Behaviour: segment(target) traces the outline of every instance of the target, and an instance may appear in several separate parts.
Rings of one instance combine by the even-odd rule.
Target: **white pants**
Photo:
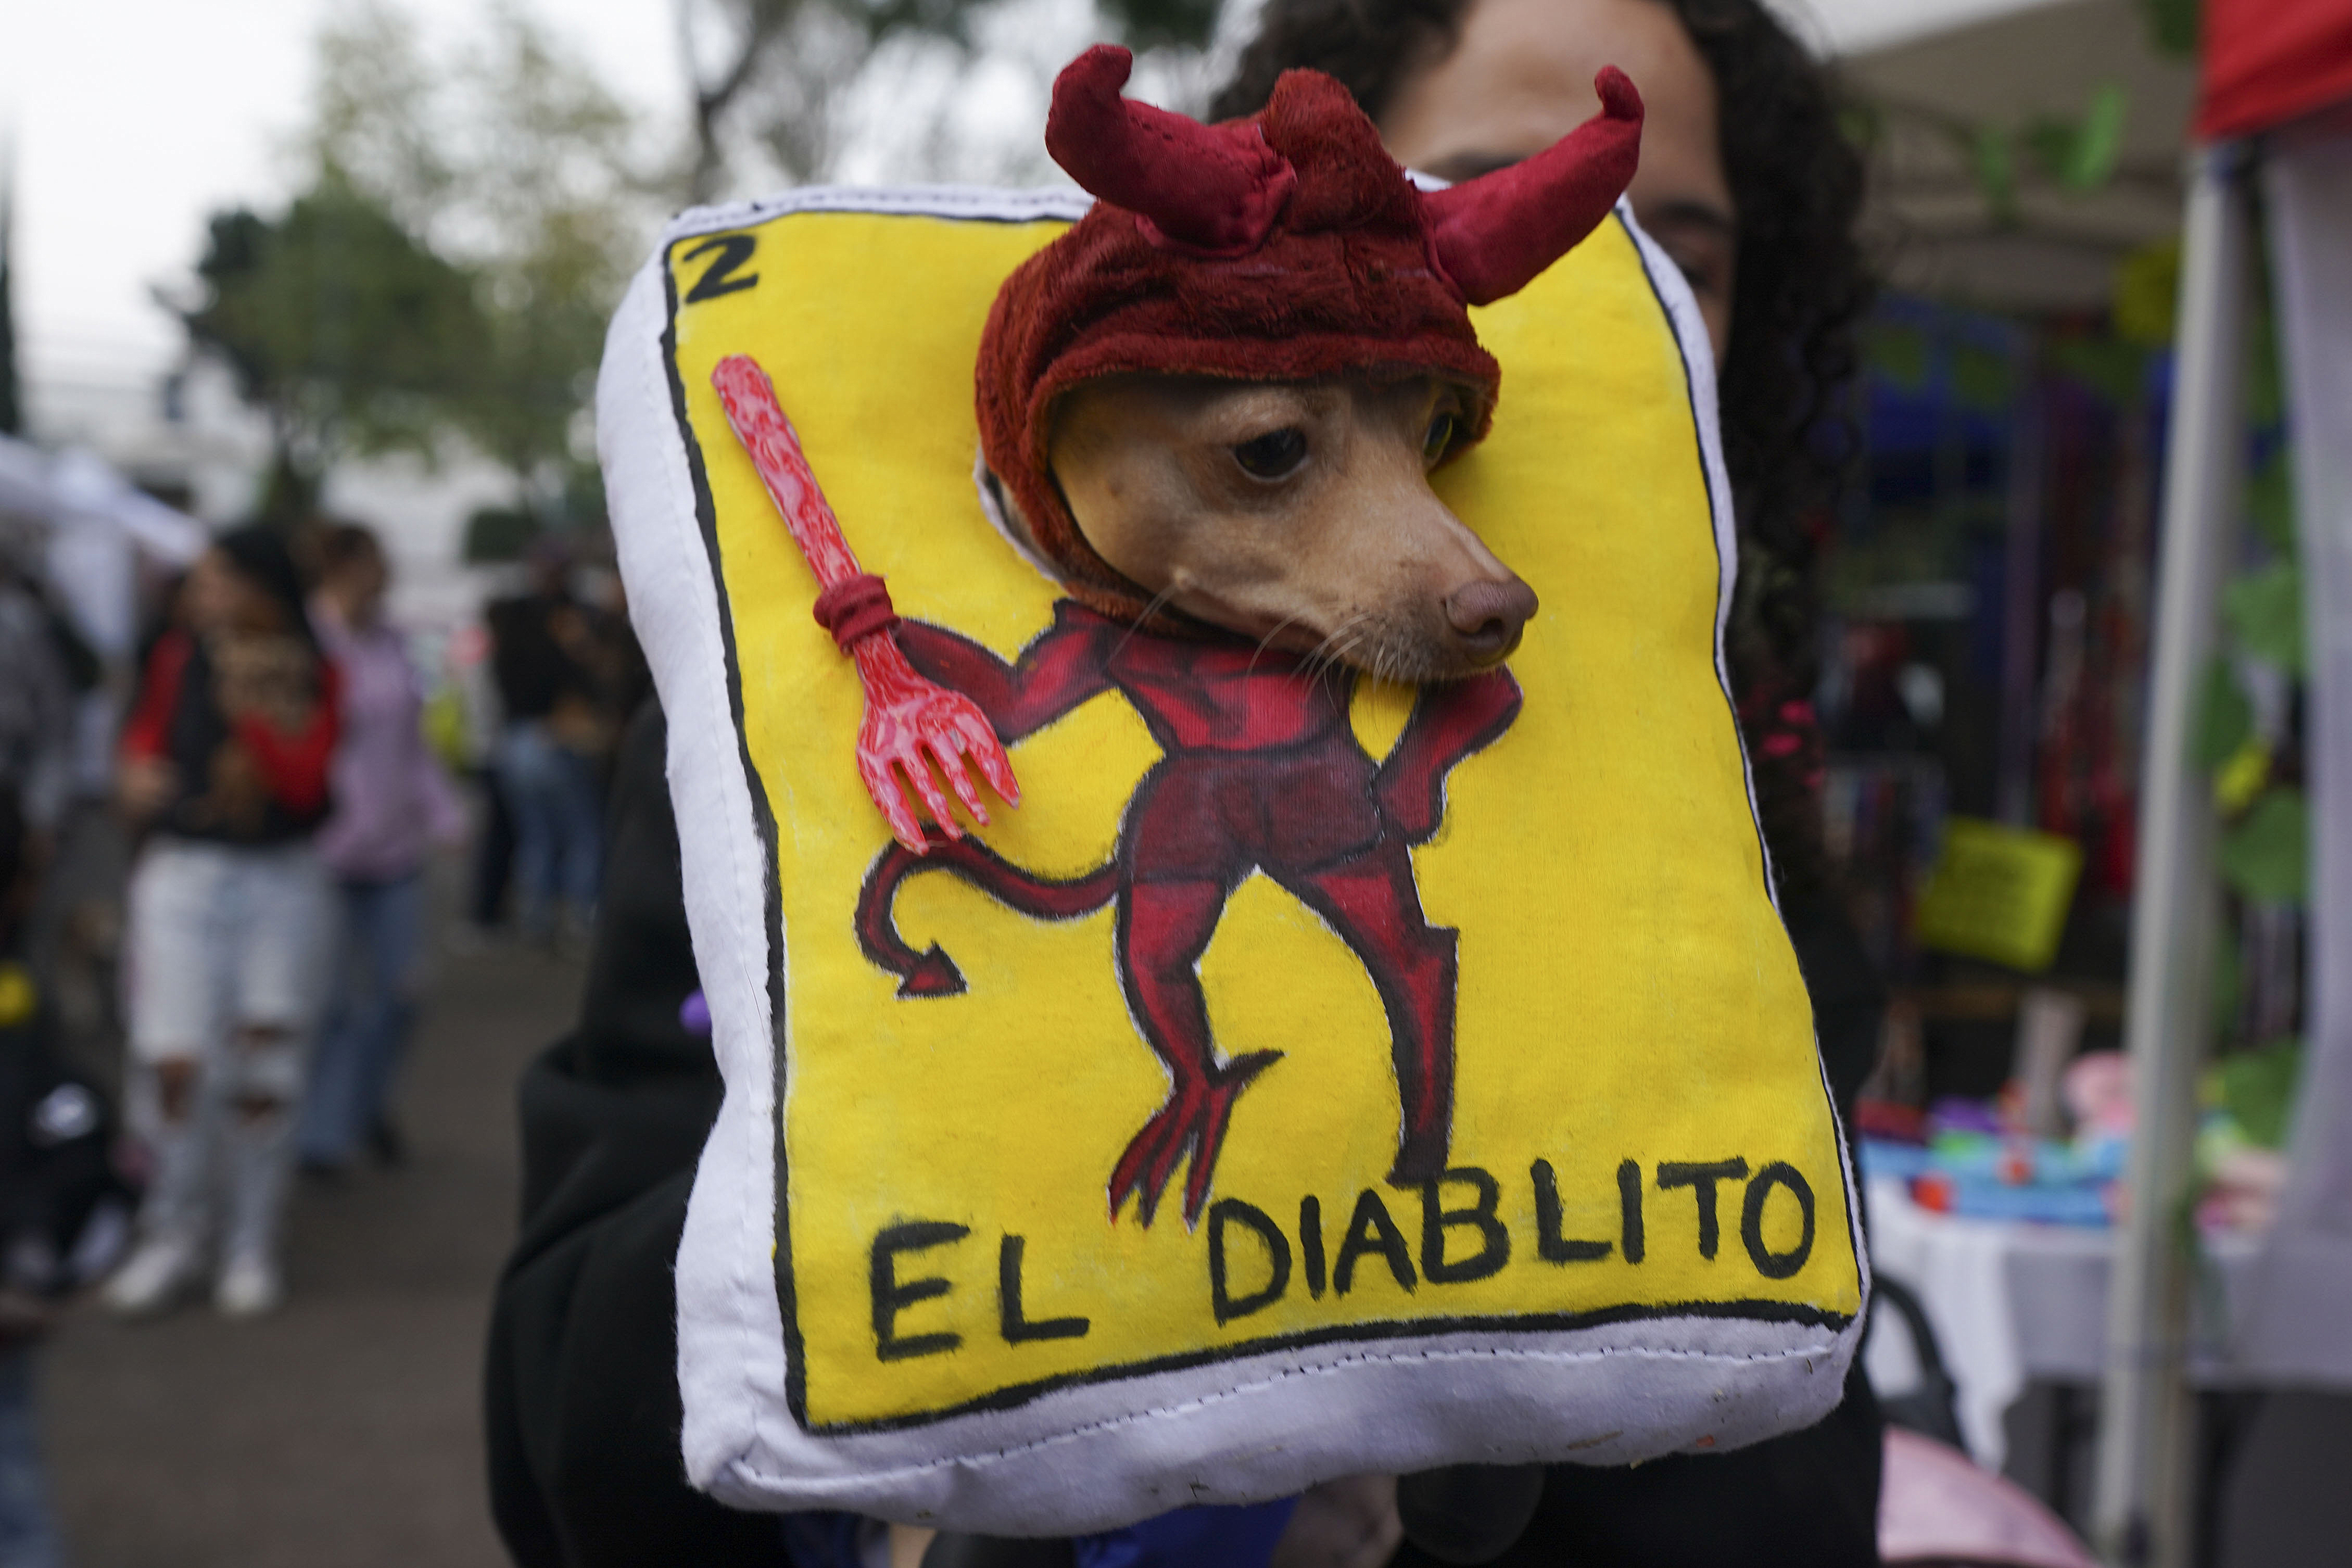
[[[148,1232],[194,1237],[209,1226],[213,1186],[226,1186],[224,1251],[273,1253],[289,1157],[292,1109],[299,1101],[334,924],[324,873],[307,843],[253,848],[161,837],[143,850],[129,889],[129,1018],[135,1100],[154,1146],[156,1167],[142,1221]],[[163,1116],[153,1071],[163,1063],[190,1063],[195,1073],[192,1092],[175,1118]]]

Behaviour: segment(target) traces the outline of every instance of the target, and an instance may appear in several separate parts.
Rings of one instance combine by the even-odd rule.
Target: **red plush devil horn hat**
[[[1260,381],[1301,380],[1349,371],[1393,375],[1433,374],[1469,390],[1474,406],[1456,447],[1483,437],[1490,419],[1500,371],[1477,342],[1466,310],[1520,289],[1605,218],[1635,169],[1643,110],[1632,82],[1612,67],[1596,78],[1602,112],[1536,158],[1438,193],[1418,191],[1381,146],[1377,130],[1338,82],[1318,71],[1285,72],[1261,114],[1212,127],[1119,96],[1132,66],[1128,50],[1097,45],[1067,67],[1056,81],[1045,139],[1051,154],[1099,204],[1007,279],[989,315],[977,367],[977,407],[985,458],[1076,595],[1111,614],[1138,617],[1149,596],[1102,562],[1079,533],[1047,468],[1053,403],[1087,379],[1139,372]]]
[[[1262,133],[1235,136],[1120,95],[1132,66],[1129,50],[1097,45],[1066,68],[1056,79],[1045,137],[1049,154],[1090,195],[1136,214],[1140,229],[1164,246],[1207,257],[1244,254],[1261,243],[1297,184],[1294,166],[1266,145]]]
[[[1632,177],[1637,160],[1643,106],[1630,79],[1612,66],[1602,69],[1594,79],[1602,112],[1535,157],[1421,197],[1437,257],[1469,304],[1486,304],[1517,292],[1591,231],[1608,213]]]

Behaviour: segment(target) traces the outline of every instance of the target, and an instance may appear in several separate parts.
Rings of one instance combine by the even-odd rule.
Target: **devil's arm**
[[[1066,601],[1057,605],[1055,623],[1024,648],[1016,663],[1008,664],[991,650],[954,632],[919,621],[904,619],[898,627],[898,643],[919,674],[972,698],[1006,745],[1013,744],[1112,687],[1106,667],[1112,637],[1122,629]]]
[[[1380,770],[1375,787],[1381,810],[1393,828],[1410,843],[1420,844],[1433,835],[1443,816],[1444,783],[1453,767],[1501,737],[1516,719],[1522,704],[1521,690],[1507,669],[1497,668],[1463,681],[1424,688],[1402,735]]]

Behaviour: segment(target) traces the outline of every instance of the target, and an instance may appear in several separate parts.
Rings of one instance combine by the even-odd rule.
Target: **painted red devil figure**
[[[725,406],[824,586],[817,615],[857,661],[869,698],[859,764],[898,840],[872,866],[854,917],[864,950],[914,997],[955,994],[964,982],[944,952],[916,952],[895,931],[890,907],[909,874],[945,869],[1030,919],[1064,920],[1112,905],[1117,970],[1136,1026],[1171,1076],[1170,1095],[1115,1162],[1107,1193],[1114,1218],[1131,1196],[1144,1224],[1189,1155],[1183,1213],[1200,1217],[1237,1094],[1283,1053],[1221,1050],[1197,971],[1229,898],[1259,871],[1316,912],[1365,966],[1386,1009],[1401,1104],[1393,1183],[1421,1184],[1444,1171],[1452,1129],[1457,932],[1426,920],[1410,853],[1441,824],[1448,771],[1507,731],[1523,700],[1504,664],[1537,605],[1531,591],[1434,498],[1426,472],[1486,435],[1500,379],[1465,310],[1517,291],[1601,221],[1631,175],[1639,139],[1640,101],[1621,73],[1602,73],[1602,114],[1534,160],[1439,193],[1414,188],[1343,89],[1317,72],[1290,72],[1261,115],[1212,128],[1122,99],[1126,52],[1097,47],[1056,82],[1048,150],[1099,201],[1086,217],[1018,268],[1000,290],[982,338],[976,375],[981,443],[1003,523],[1066,587],[1052,625],[1009,662],[950,629],[898,617],[879,580],[859,572],[758,368],[738,357],[715,374]],[[1129,799],[1109,862],[1074,880],[1041,879],[962,836],[932,768],[984,824],[970,768],[1015,799],[1005,748],[1114,690],[1138,711],[1163,752]],[[1385,760],[1366,753],[1348,720],[1360,669],[1420,684],[1412,716]],[[902,782],[935,819],[923,828],[899,791]]]
[[[1065,600],[1053,625],[1011,665],[954,633],[908,621],[898,631],[910,660],[925,676],[972,697],[1009,746],[1097,696],[1115,689],[1133,705],[1165,753],[1131,796],[1111,861],[1089,876],[1062,882],[1037,878],[966,838],[919,856],[894,844],[877,859],[858,904],[857,931],[869,957],[903,978],[901,995],[955,994],[961,977],[939,947],[916,954],[890,926],[889,904],[908,874],[943,868],[1031,918],[1066,920],[1115,903],[1115,959],[1132,1018],[1171,1076],[1171,1096],[1117,1161],[1108,1192],[1114,1215],[1131,1194],[1147,1225],[1181,1158],[1192,1155],[1184,1204],[1188,1222],[1201,1214],[1235,1096],[1283,1053],[1266,1048],[1228,1058],[1218,1051],[1198,970],[1232,892],[1258,870],[1312,909],[1367,967],[1388,1018],[1402,1112],[1400,1148],[1391,1180],[1414,1185],[1444,1171],[1451,1121],[1457,932],[1430,925],[1422,910],[1409,848],[1429,838],[1442,819],[1444,776],[1455,763],[1502,735],[1520,710],[1520,690],[1504,669],[1425,689],[1390,757],[1377,764],[1361,748],[1349,722],[1353,671],[1322,671],[1244,642],[1185,640],[1142,631]]]

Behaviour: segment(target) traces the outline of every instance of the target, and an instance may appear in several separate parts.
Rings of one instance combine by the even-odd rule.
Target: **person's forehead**
[[[1654,0],[1474,0],[1454,50],[1403,84],[1381,127],[1400,157],[1423,167],[1463,157],[1505,160],[1531,155],[1580,123],[1599,108],[1591,79],[1601,66],[1616,65],[1631,75],[1645,101],[1643,161],[1714,158],[1717,127],[1715,88],[1706,66],[1671,8]]]
[[[1636,77],[1646,100],[1662,91],[1674,96],[1695,85],[1711,93],[1705,65],[1675,12],[1658,0],[1472,0],[1456,50],[1446,61],[1467,88],[1515,96],[1539,96],[1558,105],[1561,113],[1579,122],[1599,107],[1591,79],[1602,66],[1615,65]]]

